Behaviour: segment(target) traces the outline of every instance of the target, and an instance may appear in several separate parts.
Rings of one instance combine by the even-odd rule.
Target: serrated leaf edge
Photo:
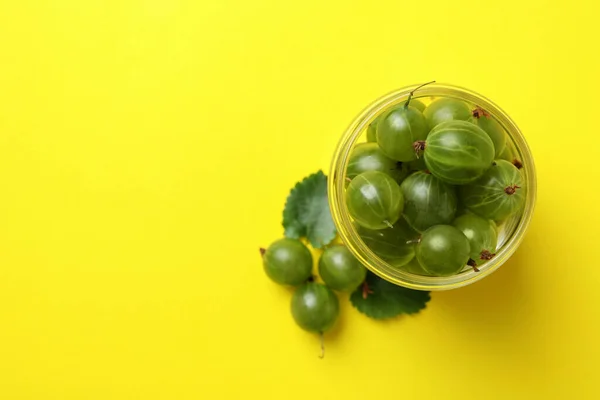
[[[318,170],[318,171],[314,173],[307,176],[300,181],[298,181],[290,191],[286,199],[284,206],[282,225],[284,229],[284,236],[290,238],[295,239],[299,239],[303,237],[307,238],[312,247],[316,249],[319,249],[329,244],[335,239],[337,235],[337,231],[334,225],[334,229],[331,237],[326,237],[325,241],[315,242],[309,239],[309,232],[305,231],[302,231],[302,229],[296,229],[296,234],[288,233],[289,226],[286,226],[286,211],[287,207],[290,200],[300,188],[303,183],[316,177],[324,177],[326,181],[328,178],[322,170]]]

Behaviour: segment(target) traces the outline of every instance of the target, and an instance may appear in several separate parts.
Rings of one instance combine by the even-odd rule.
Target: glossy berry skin
[[[365,280],[366,274],[366,269],[352,254],[344,245],[333,245],[325,250],[321,256],[319,262],[319,274],[327,286],[333,290],[344,291],[351,291],[355,289]]]
[[[410,261],[414,256],[414,243],[419,239],[420,234],[412,229],[404,219],[400,218],[392,228],[377,230],[371,230],[364,228],[356,224],[357,231],[364,243],[377,255],[381,258],[390,262],[393,260],[395,266],[400,266]]]
[[[494,221],[483,218],[471,213],[467,213],[455,219],[452,224],[463,233],[469,242],[471,251],[470,257],[478,265],[479,265],[494,257],[496,251],[498,236],[497,227]]]
[[[405,264],[399,265],[393,261],[393,260],[389,262],[389,264],[396,268],[401,269],[412,274],[428,276],[429,274],[423,268],[419,263],[415,256],[409,262]]]
[[[377,127],[377,142],[382,151],[389,157],[395,160],[405,162],[415,160],[417,156],[413,146],[415,141],[423,140],[427,137],[428,129],[424,118],[421,112],[417,109],[411,106],[407,107],[402,106],[392,109],[383,115]]]
[[[437,225],[425,231],[416,247],[416,256],[419,263],[428,274],[434,276],[449,276],[454,275],[462,270],[469,260],[470,254],[470,247],[469,242],[462,232],[453,226],[447,225]]]
[[[503,152],[506,147],[506,133],[502,127],[495,119],[490,116],[482,115],[477,116],[479,117],[473,117],[468,121],[480,127],[484,131],[488,134],[494,145],[495,153],[495,158],[499,158],[500,154]]]
[[[519,169],[509,162],[504,160],[496,160],[494,163],[482,177],[470,185],[466,185],[460,188],[459,194],[463,204],[472,212],[484,218],[496,221],[500,221],[521,210],[524,204],[526,191]]]
[[[379,171],[385,173],[390,176],[399,184],[408,175],[409,169],[407,164],[395,161],[391,159],[384,154],[376,143],[362,143],[355,146],[349,158],[348,164],[346,172],[346,176],[351,179],[364,172],[371,171]]]
[[[377,126],[382,116],[382,114],[377,117],[374,120],[367,128],[367,142],[377,142],[377,136],[376,132],[377,130]],[[426,105],[420,101],[415,99],[412,99],[409,104],[409,106],[414,107],[422,113],[425,109]],[[395,108],[404,106],[405,102],[401,102],[403,103],[398,104]]]
[[[426,106],[424,103],[419,100],[413,98],[413,99],[410,100],[409,105],[411,107],[413,107],[420,111],[421,113],[425,110]],[[403,106],[404,106],[406,102],[403,102],[398,105]]]
[[[334,325],[339,313],[339,302],[335,293],[325,285],[313,282],[309,282],[297,288],[292,297],[291,304],[291,310],[294,320],[301,328],[310,332],[322,333],[328,330]]]
[[[497,158],[501,159],[512,163],[515,158],[513,151],[511,148],[511,146],[507,143],[503,150],[502,151]]]
[[[424,172],[415,172],[403,181],[400,187],[404,197],[404,209],[403,214],[404,218],[412,228],[419,232],[422,232],[435,225],[451,223],[455,216],[457,208],[457,197],[455,188],[432,175]]]
[[[313,264],[312,256],[308,248],[298,240],[285,238],[272,243],[263,255],[263,265],[266,273],[274,282],[284,285],[299,285],[307,281],[311,276]]]
[[[379,115],[370,123],[367,129],[367,142],[377,142],[377,135],[376,137],[377,126],[380,120],[382,115]]]
[[[470,108],[467,104],[462,101],[449,98],[441,98],[434,101],[427,107],[423,113],[429,129],[432,129],[441,123],[449,121],[458,120],[467,121],[472,116]]]
[[[487,134],[479,127],[466,121],[450,121],[439,124],[429,133],[423,154],[427,167],[432,174],[445,182],[458,185],[470,183],[482,176],[492,163],[495,152],[493,143]]]
[[[346,203],[350,214],[355,221],[362,226],[369,229],[384,229],[392,226],[399,218],[402,212],[404,203],[404,199],[399,186],[394,179],[388,175],[378,171],[370,171],[361,174],[354,178],[350,183],[346,191]]]

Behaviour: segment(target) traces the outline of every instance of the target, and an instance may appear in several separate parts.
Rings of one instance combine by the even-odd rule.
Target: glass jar
[[[345,175],[349,157],[354,146],[366,140],[366,128],[376,117],[389,108],[407,100],[410,92],[418,85],[409,86],[390,93],[376,100],[357,116],[344,133],[337,147],[332,162],[328,186],[330,206],[334,222],[341,238],[351,252],[370,270],[381,277],[396,284],[413,289],[422,290],[444,290],[457,288],[470,284],[487,276],[496,270],[507,261],[521,243],[528,228],[533,214],[536,197],[536,173],[532,155],[524,137],[517,126],[504,111],[488,99],[470,90],[446,84],[431,84],[420,88],[414,92],[413,99],[418,99],[427,103],[431,97],[447,97],[462,100],[481,107],[500,123],[508,134],[507,145],[511,147],[514,155],[523,165],[522,171],[527,190],[524,208],[521,214],[512,216],[499,227],[497,252],[493,259],[481,265],[478,272],[467,266],[459,274],[445,277],[436,277],[417,275],[395,268],[374,254],[361,239],[354,227],[345,202]]]

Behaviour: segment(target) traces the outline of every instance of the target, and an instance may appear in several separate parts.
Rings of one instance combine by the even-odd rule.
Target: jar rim
[[[482,265],[478,272],[470,270],[448,277],[432,277],[413,274],[393,267],[375,255],[361,239],[353,225],[345,201],[345,189],[346,169],[351,151],[366,127],[383,111],[407,100],[410,93],[420,85],[410,85],[391,92],[374,101],[358,114],[343,134],[336,148],[331,166],[328,184],[329,203],[333,219],[341,239],[358,260],[371,271],[384,279],[401,286],[418,290],[445,290],[457,288],[473,283],[491,274],[509,259],[521,243],[532,219],[536,198],[536,175],[534,161],[529,146],[517,125],[500,107],[485,97],[468,89],[448,84],[433,83],[418,89],[413,95],[413,99],[431,96],[450,97],[478,105],[491,114],[503,127],[513,141],[520,160],[522,162],[527,191],[523,213],[511,235],[493,259]]]

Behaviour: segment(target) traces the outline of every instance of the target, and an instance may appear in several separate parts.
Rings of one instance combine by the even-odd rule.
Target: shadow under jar
[[[433,84],[422,86],[415,85],[399,89],[376,100],[357,116],[344,133],[333,156],[328,186],[329,198],[333,219],[341,238],[351,252],[371,271],[390,282],[416,290],[446,290],[468,285],[489,275],[507,261],[521,243],[532,218],[536,197],[536,174],[532,155],[523,135],[507,114],[485,97],[466,89],[446,84]],[[453,225],[461,228],[461,221],[455,220],[465,214],[483,216],[496,227],[497,240],[495,249],[475,254],[454,272],[445,276],[436,276],[420,267],[416,257],[412,257],[428,226]],[[359,185],[377,180],[389,190],[390,185],[397,198],[394,180],[400,185],[408,179],[418,182],[431,179],[429,167],[442,182],[434,193],[444,197],[443,207],[436,207],[418,220],[412,218],[410,199],[403,198],[399,215],[396,205],[389,206],[389,217],[382,217],[381,231],[371,230],[366,236],[364,224],[360,225],[348,207],[348,193],[354,194],[369,191]],[[478,157],[483,160],[485,172],[477,171],[479,178],[466,182],[463,176],[452,171],[454,157],[461,162],[474,155],[473,148],[466,149],[464,154],[448,152],[439,157],[434,151],[446,151],[445,144],[452,146],[452,137],[438,131],[453,129],[471,140],[482,140],[488,150]],[[506,193],[512,195],[513,189],[519,197],[510,197],[517,205],[511,213],[512,204],[502,205],[499,209],[483,204],[474,185],[486,186],[484,180],[502,179],[515,171],[516,175],[505,179],[520,179],[520,185],[506,188]],[[401,142],[396,153],[389,151],[389,136],[377,136],[377,126],[395,110],[400,110],[399,125],[392,119],[391,126],[396,128],[409,121],[414,154]],[[404,258],[399,263],[385,252],[394,248],[397,241]],[[382,171],[393,179],[384,179],[377,173],[369,173],[354,184],[354,178],[370,171]],[[456,200],[456,213],[445,210]],[[410,97],[410,114],[403,105]],[[463,218],[462,225],[472,222],[469,218]],[[384,247],[378,248],[372,243],[379,244],[381,238]],[[439,245],[434,236],[428,242]],[[386,150],[385,157],[381,157],[382,145]],[[352,154],[361,154],[360,163]],[[487,137],[480,137],[482,131],[487,133]],[[387,128],[379,126],[379,133]],[[486,226],[479,218],[479,226]],[[429,151],[429,159],[423,154]],[[391,165],[394,172],[388,172]]]

